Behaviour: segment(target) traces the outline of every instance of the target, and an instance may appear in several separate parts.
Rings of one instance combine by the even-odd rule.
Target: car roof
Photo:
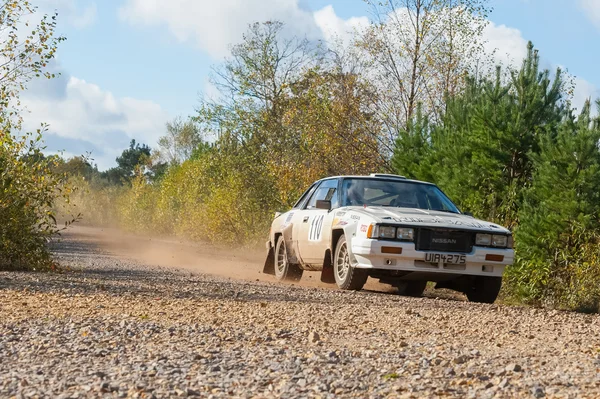
[[[369,175],[346,175],[332,176],[320,179],[319,181],[334,179],[343,179],[347,178],[360,179],[384,180],[391,181],[403,181],[413,183],[417,183],[429,185],[435,185],[434,183],[417,180],[409,179],[403,176],[391,174],[373,173]]]

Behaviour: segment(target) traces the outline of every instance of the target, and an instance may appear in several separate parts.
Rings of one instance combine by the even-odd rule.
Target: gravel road
[[[599,316],[498,305],[471,304],[458,299],[406,298],[382,292],[344,292],[321,287],[282,285],[269,282],[232,279],[163,266],[124,257],[121,253],[106,250],[97,242],[71,234],[54,248],[59,259],[72,270],[59,274],[45,274],[0,272],[0,397],[137,397],[141,398],[186,396],[205,397],[399,397],[403,398],[438,397],[529,397],[600,398],[600,321]],[[196,262],[212,262],[209,257]]]

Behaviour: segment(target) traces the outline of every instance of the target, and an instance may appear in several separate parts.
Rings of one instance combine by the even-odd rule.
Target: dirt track
[[[175,396],[226,397],[586,397],[600,397],[600,320],[598,316],[504,306],[472,304],[463,301],[431,298],[405,298],[383,292],[370,291],[351,293],[321,287],[317,274],[308,275],[300,287],[273,283],[272,277],[261,275],[263,251],[244,251],[243,255],[176,241],[132,237],[108,230],[78,228],[54,249],[62,262],[74,270],[65,274],[0,273],[0,397],[166,397]],[[370,282],[371,290],[385,289]]]
[[[262,271],[266,255],[266,249],[260,248],[234,250],[224,247],[218,247],[170,238],[158,238],[146,236],[135,236],[121,232],[115,229],[95,228],[77,226],[65,235],[67,239],[74,238],[81,242],[86,242],[97,246],[103,250],[128,259],[133,259],[141,263],[186,270],[196,273],[200,273],[238,280],[274,282],[273,276],[263,274]],[[301,281],[296,283],[283,284],[307,287],[319,287],[335,290],[334,286],[320,282],[320,272],[305,272]],[[390,286],[379,283],[375,280],[370,280],[364,288],[369,291],[392,292]],[[452,294],[457,298],[462,295]],[[447,296],[448,292],[441,293]]]

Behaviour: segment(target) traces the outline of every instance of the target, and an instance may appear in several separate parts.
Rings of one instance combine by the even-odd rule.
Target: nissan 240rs
[[[334,284],[345,290],[361,290],[370,276],[397,288],[400,294],[418,296],[422,295],[428,281],[436,282],[436,288],[447,288],[465,293],[470,301],[490,303],[494,302],[500,290],[503,272],[514,260],[511,231],[496,224],[480,220],[462,212],[436,185],[395,175],[373,174],[369,176],[345,176],[325,178],[314,183],[288,212],[277,214],[271,226],[264,272],[275,275],[278,280],[299,281],[304,271],[321,271],[321,281]]]

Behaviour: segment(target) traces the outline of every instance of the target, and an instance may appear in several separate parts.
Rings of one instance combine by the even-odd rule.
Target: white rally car
[[[421,296],[428,281],[437,281],[436,288],[449,288],[465,293],[470,301],[490,303],[494,302],[499,292],[504,268],[514,262],[511,231],[496,224],[479,220],[461,212],[435,184],[411,180],[395,175],[373,174],[369,176],[346,176],[326,178],[315,182],[302,196],[290,211],[275,216],[267,244],[268,254],[263,273],[274,274],[278,280],[298,281],[305,271],[321,271],[321,281],[328,283],[336,283],[340,289],[361,290],[369,276],[394,286],[404,295]]]

